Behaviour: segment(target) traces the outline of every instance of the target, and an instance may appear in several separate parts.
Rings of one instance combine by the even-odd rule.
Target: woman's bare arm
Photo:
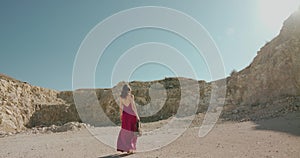
[[[131,101],[133,106],[133,110],[135,113],[138,120],[140,120],[137,110],[134,99],[134,95],[132,95],[132,100]]]
[[[121,98],[119,100],[119,105],[120,109],[119,107],[120,111],[120,120],[122,123],[122,116],[123,110],[123,106]]]

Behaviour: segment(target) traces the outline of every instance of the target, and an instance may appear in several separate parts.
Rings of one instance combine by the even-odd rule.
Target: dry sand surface
[[[0,158],[21,157],[31,158],[35,157],[48,158],[56,157],[73,158],[81,158],[85,157],[90,158],[139,157],[155,158],[178,157],[225,158],[242,158],[246,157],[261,158],[300,158],[300,112],[288,114],[287,116],[254,122],[226,122],[217,124],[209,134],[202,138],[198,138],[198,133],[199,127],[194,127],[190,128],[181,136],[170,144],[150,152],[138,152],[132,155],[118,155],[115,149],[102,143],[92,135],[90,131],[86,129],[78,131],[72,131],[48,134],[21,134],[0,138]],[[164,124],[161,122],[157,123],[151,123],[143,126],[146,128],[157,128],[157,124]],[[114,134],[118,133],[118,127],[110,127],[115,129],[110,136],[115,137]],[[139,149],[150,144],[143,144],[141,140],[138,145]],[[139,140],[146,138],[150,135],[145,132],[147,134],[139,138]],[[155,138],[160,138],[165,137],[157,135],[154,131]],[[98,130],[106,127],[97,127],[92,130]],[[156,142],[154,139],[152,145]]]

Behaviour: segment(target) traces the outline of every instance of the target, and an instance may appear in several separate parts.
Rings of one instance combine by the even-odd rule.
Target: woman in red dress
[[[127,84],[123,86],[122,91],[120,97],[120,119],[122,123],[122,127],[119,133],[118,139],[117,142],[117,151],[126,152],[132,154],[136,149],[137,135],[134,134],[137,130],[136,124],[138,120],[140,120],[139,116],[138,115],[134,100],[134,95],[131,94],[131,90],[129,86]]]

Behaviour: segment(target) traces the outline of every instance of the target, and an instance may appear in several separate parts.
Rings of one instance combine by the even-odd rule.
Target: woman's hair
[[[121,96],[120,94],[121,98],[126,98],[128,94],[129,90],[130,92],[131,90],[128,84],[125,84],[122,89]]]

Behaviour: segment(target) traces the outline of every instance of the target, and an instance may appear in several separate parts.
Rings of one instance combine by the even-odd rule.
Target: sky
[[[72,0],[61,1],[57,0],[28,0],[24,1],[10,0],[0,0],[0,72],[22,81],[38,86],[59,90],[73,90],[74,67],[77,60],[79,51],[84,41],[93,31],[100,24],[120,12],[125,12],[134,8],[148,6],[169,8],[190,17],[199,23],[210,36],[219,52],[219,57],[224,68],[224,77],[229,76],[232,70],[240,71],[251,63],[257,52],[264,44],[277,36],[284,21],[290,14],[298,8],[300,4],[299,0],[205,0],[195,0],[185,1],[177,0],[153,1],[127,0],[118,1],[114,0],[92,0],[88,1]],[[158,28],[144,27],[125,32],[112,40],[102,53],[101,57],[96,59],[96,66],[93,70],[94,87],[101,88],[108,88],[120,81],[148,81],[162,79],[166,77],[187,77],[209,81],[219,79],[212,76],[211,67],[214,63],[209,63],[203,54],[211,52],[202,52],[194,47],[193,43],[172,31]],[[129,25],[137,21],[133,18],[125,18],[111,26],[111,31],[122,27],[124,23]],[[131,58],[126,58],[127,64],[137,64],[134,68],[128,70],[124,64],[124,60],[127,54],[134,53],[139,53]],[[162,58],[166,61],[150,60],[153,53]],[[193,33],[201,28],[190,28],[183,23],[183,27]],[[190,72],[184,64],[186,63],[192,69],[193,75],[185,75],[185,72]],[[108,32],[103,32],[101,38],[109,38]],[[149,59],[148,62],[136,63],[142,58]],[[92,41],[100,47],[102,41]],[[178,19],[167,19],[170,24]],[[139,46],[143,47],[143,51],[134,48]],[[125,76],[114,77],[126,72]],[[86,60],[87,66],[90,61]],[[89,52],[85,52],[87,57]]]

